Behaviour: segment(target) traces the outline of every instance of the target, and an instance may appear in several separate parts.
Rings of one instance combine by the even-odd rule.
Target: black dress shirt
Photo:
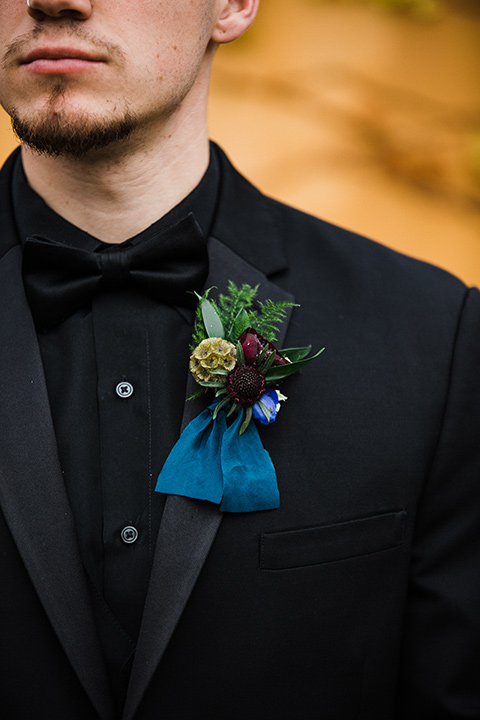
[[[153,301],[132,291],[115,291],[98,295],[90,304],[38,337],[66,489],[75,519],[81,555],[90,581],[99,632],[117,695],[123,695],[141,620],[164,498],[154,491],[157,476],[169,452],[178,438],[184,405],[193,312]],[[14,173],[13,204],[20,242],[33,235],[41,235],[72,246],[99,252],[108,245],[77,228],[55,213],[29,186],[19,157]],[[219,183],[218,161],[213,150],[209,167],[197,188],[164,217],[123,245],[140,243],[162,228],[172,224],[192,211],[206,238],[215,214]]]

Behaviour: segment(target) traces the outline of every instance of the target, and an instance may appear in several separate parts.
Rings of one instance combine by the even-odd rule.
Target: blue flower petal
[[[253,417],[263,424],[269,424],[274,422],[277,415],[278,395],[276,391],[267,388],[261,398],[252,406],[253,413]]]

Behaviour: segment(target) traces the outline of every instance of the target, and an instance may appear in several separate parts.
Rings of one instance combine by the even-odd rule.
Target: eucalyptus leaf
[[[196,291],[194,289],[193,293],[197,298],[199,302],[200,303],[208,298],[208,296],[212,289],[216,288],[216,286],[211,286],[205,291],[203,295],[201,295]]]
[[[224,387],[224,383],[220,382],[208,381],[202,381],[198,383],[203,387],[208,388],[220,388]]]
[[[220,317],[212,304],[209,300],[205,299],[201,302],[201,309],[202,317],[207,335],[210,337],[215,337],[224,338],[224,329]]]
[[[311,357],[284,365],[272,367],[266,374],[265,376],[267,383],[276,382],[281,380],[295,373],[312,360],[319,356],[326,348],[322,348],[318,353]]]

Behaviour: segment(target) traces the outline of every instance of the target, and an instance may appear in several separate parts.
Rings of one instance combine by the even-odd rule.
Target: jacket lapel
[[[157,543],[149,589],[128,692],[123,720],[132,720],[147,688],[163,655],[192,592],[215,537],[223,516],[215,505],[179,496],[169,496],[166,501]],[[270,232],[265,226],[270,220],[265,217],[253,234],[244,222],[237,226],[238,239],[228,236],[232,245],[236,242],[244,249],[243,258],[224,242],[213,236],[209,238],[210,271],[205,287],[226,288],[228,280],[241,284],[259,285],[258,300],[293,300],[292,296],[268,280],[264,272],[253,265],[245,257],[253,257],[262,232]],[[245,194],[255,193],[254,203],[250,205],[253,215],[261,210],[261,195],[238,177],[223,158],[222,194],[215,227],[221,232],[226,216],[230,214],[230,200],[224,196],[232,188],[229,179],[243,184],[243,191],[235,202],[235,208]],[[202,396],[186,403],[182,425],[182,429],[211,402],[211,398]],[[270,267],[279,270],[285,257],[281,253],[270,260]],[[198,387],[190,375],[187,384],[186,398],[190,396]],[[282,346],[288,323],[288,319],[283,323],[278,345]]]
[[[72,516],[63,483],[38,345],[28,306],[25,299],[21,277],[21,253],[18,245],[13,244],[0,260],[0,285],[2,296],[0,304],[0,378],[2,397],[0,408],[0,503],[11,532],[33,584],[61,644],[92,703],[103,720],[113,717],[112,703],[108,693],[108,684],[94,625],[86,581],[77,546]],[[14,242],[15,232],[7,211],[9,189],[0,187],[0,195],[4,204],[0,210],[2,225],[2,244],[9,237]]]

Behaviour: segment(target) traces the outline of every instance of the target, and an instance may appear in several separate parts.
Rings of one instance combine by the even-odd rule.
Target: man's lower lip
[[[90,70],[101,64],[96,61],[92,61],[79,58],[40,58],[31,62],[25,64],[24,68],[32,72],[47,74],[62,73],[69,73]]]

